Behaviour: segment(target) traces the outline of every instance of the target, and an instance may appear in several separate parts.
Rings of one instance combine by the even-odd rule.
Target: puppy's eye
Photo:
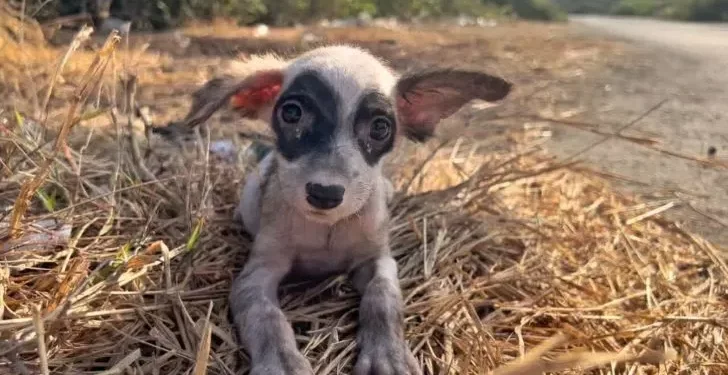
[[[280,119],[284,122],[288,124],[294,125],[300,122],[303,115],[303,110],[300,104],[296,101],[291,100],[285,103],[280,107],[279,114]]]
[[[389,138],[392,130],[392,125],[390,121],[386,118],[381,116],[373,119],[370,128],[370,137],[377,141],[383,141]]]

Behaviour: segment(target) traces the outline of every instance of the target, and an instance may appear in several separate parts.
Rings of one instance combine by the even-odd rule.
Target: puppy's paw
[[[286,351],[284,352],[268,354],[262,361],[252,364],[250,375],[314,375],[313,370],[309,362],[303,355],[296,351]]]
[[[397,339],[390,339],[382,338],[370,343],[363,343],[354,370],[354,375],[423,375],[413,355],[409,349],[406,343]]]

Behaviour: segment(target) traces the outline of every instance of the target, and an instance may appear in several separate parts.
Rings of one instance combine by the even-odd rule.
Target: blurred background
[[[53,1],[33,0],[29,1],[11,0],[16,7],[23,5],[39,20],[44,21],[58,17],[82,14],[89,14],[97,25],[109,16],[132,21],[134,28],[158,30],[181,25],[184,21],[228,17],[243,25],[261,22],[278,26],[290,26],[298,23],[354,17],[398,17],[408,20],[460,16],[489,17],[516,16],[524,19],[562,21],[566,19],[567,13],[612,14],[616,15],[647,16],[681,20],[710,21],[728,21],[728,1],[724,0],[391,0],[210,0],[158,0],[154,1],[140,0],[85,0],[57,0]]]

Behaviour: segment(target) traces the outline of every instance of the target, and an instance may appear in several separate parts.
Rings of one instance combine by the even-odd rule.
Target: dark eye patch
[[[340,101],[336,92],[322,79],[315,72],[306,72],[296,77],[286,90],[282,93],[273,110],[272,126],[277,136],[277,147],[282,156],[290,161],[310,152],[320,152],[324,153],[330,150],[336,128],[337,110]],[[296,127],[281,121],[279,114],[282,106],[293,100],[300,104],[303,111],[302,120]]]
[[[358,106],[354,119],[354,133],[357,139],[357,143],[362,154],[366,162],[370,165],[374,165],[386,154],[392,150],[394,142],[394,136],[396,133],[396,121],[394,107],[391,98],[379,92],[373,91],[363,96]],[[385,120],[389,123],[390,129],[386,137],[381,137],[381,129],[376,129],[372,132],[373,120]],[[382,127],[381,122],[377,126]]]

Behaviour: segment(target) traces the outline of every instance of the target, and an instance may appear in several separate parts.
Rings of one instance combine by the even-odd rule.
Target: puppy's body
[[[273,237],[277,244],[262,246],[263,251],[280,247],[291,252],[283,256],[294,257],[292,272],[306,276],[319,276],[335,273],[348,272],[364,262],[382,254],[372,249],[385,249],[388,241],[388,219],[389,215],[386,204],[391,198],[392,190],[391,183],[385,179],[376,180],[369,196],[360,210],[355,214],[331,224],[323,223],[309,219],[281,198],[282,190],[276,174],[276,155],[270,154],[262,160],[257,171],[249,176],[241,192],[240,202],[236,211],[236,218],[242,221],[246,230],[255,237],[264,240]]]
[[[291,273],[314,275],[348,272],[361,295],[357,340],[359,355],[353,371],[358,375],[413,375],[422,373],[404,338],[403,329],[403,308],[396,263],[390,254],[388,232],[389,216],[387,205],[392,195],[392,184],[382,175],[382,161],[402,135],[421,142],[432,135],[437,124],[472,99],[499,100],[508,94],[511,86],[505,80],[482,73],[453,70],[435,70],[400,77],[372,55],[356,48],[337,46],[316,49],[288,62],[274,61],[268,70],[254,70],[243,78],[226,77],[213,80],[195,94],[191,111],[178,128],[190,128],[200,124],[230,99],[242,115],[268,120],[276,136],[276,149],[261,162],[258,172],[248,177],[235,215],[255,238],[251,254],[243,270],[234,282],[230,296],[230,307],[242,343],[251,358],[251,375],[309,375],[313,372],[309,363],[297,349],[292,330],[279,306],[277,289],[282,279]],[[265,59],[256,59],[251,62],[259,66]]]

